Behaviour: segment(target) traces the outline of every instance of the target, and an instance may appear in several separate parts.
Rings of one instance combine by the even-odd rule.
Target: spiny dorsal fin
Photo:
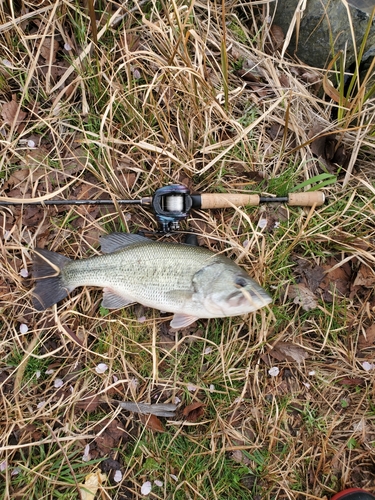
[[[143,236],[137,234],[123,233],[113,233],[99,237],[100,238],[101,249],[103,253],[110,253],[118,251],[130,245],[137,243],[150,243],[153,241]]]

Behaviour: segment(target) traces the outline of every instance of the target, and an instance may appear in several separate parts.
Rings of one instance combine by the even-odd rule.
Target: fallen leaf
[[[5,181],[4,186],[4,190],[8,190],[13,188],[20,183],[22,183],[30,174],[30,168],[26,168],[22,169],[19,169],[13,172],[9,177],[7,181]]]
[[[271,349],[266,353],[279,361],[283,361],[287,360],[291,361],[295,361],[298,363],[302,363],[309,355],[305,349],[300,346],[287,342],[279,342]]]
[[[358,350],[361,350],[369,348],[374,348],[375,346],[375,323],[365,330],[365,335],[360,335],[359,339],[358,340]]]
[[[52,57],[51,61],[53,64],[56,60],[56,55],[57,51],[59,48],[59,44],[56,40],[52,40],[52,38],[45,38],[42,44],[41,43],[40,52],[41,56],[47,61],[49,62],[50,61],[51,53],[52,51]],[[41,42],[37,42],[37,46],[39,47]]]
[[[39,222],[40,222],[44,219],[45,215],[43,212],[43,207],[33,206],[28,206],[24,209],[22,221],[25,226],[29,227],[33,227],[38,226]]]
[[[336,173],[338,165],[340,167],[344,167],[348,159],[345,148],[342,144],[339,144],[335,133],[327,133],[323,126],[317,125],[311,129],[308,135],[309,139],[312,139],[311,144],[311,152],[314,154],[330,173]]]
[[[85,483],[80,484],[80,496],[82,500],[94,500],[96,494],[99,488],[102,484],[107,478],[107,476],[99,471],[88,474],[85,478]]]
[[[359,286],[363,286],[367,288],[372,288],[375,284],[375,273],[373,269],[366,265],[362,264],[359,269],[356,277],[353,283],[353,287]]]
[[[103,473],[107,473],[112,471],[116,471],[121,469],[121,465],[118,461],[111,458],[108,458],[100,462],[99,466],[101,470]]]
[[[11,101],[7,102],[2,106],[1,115],[4,120],[6,124],[12,125],[15,121],[15,125],[20,125],[25,119],[28,114],[20,109],[19,111],[19,106],[16,101],[16,97],[14,94]]]
[[[311,290],[304,285],[305,284],[300,283],[295,285],[290,285],[288,291],[288,298],[293,299],[293,302],[301,306],[303,310],[308,311],[315,309],[318,305],[317,298]]]
[[[98,435],[95,439],[95,443],[97,448],[102,456],[110,454],[114,449],[118,447],[120,441],[127,433],[120,422],[116,419],[112,420],[111,422],[109,418],[102,421],[95,426],[95,433]]]
[[[258,74],[256,73],[254,73],[250,70],[242,69],[240,69],[236,71],[235,70],[235,74],[244,80],[248,82],[255,82],[253,83],[259,82],[261,81]]]
[[[190,422],[197,422],[199,418],[203,417],[205,405],[201,402],[195,402],[185,407],[182,413],[186,420]]]
[[[341,54],[338,52],[335,56],[330,62],[328,66],[327,70],[323,78],[323,88],[325,92],[332,100],[345,106],[349,107],[349,104],[345,97],[341,96],[337,89],[333,85],[331,81],[329,80],[328,76],[330,73],[330,71]]]
[[[267,130],[268,135],[270,136],[272,140],[283,137],[285,128],[284,126],[278,123],[273,123]]]
[[[352,270],[348,261],[336,268],[332,269],[339,262],[332,257],[323,267],[326,275],[318,287],[323,291],[322,297],[325,302],[333,302],[333,294],[343,297],[348,295],[350,288]]]
[[[283,46],[285,37],[283,31],[281,27],[273,23],[270,29],[271,38],[273,43],[273,47],[274,51],[278,50]]]
[[[84,343],[68,325],[62,324],[62,328],[67,335],[69,338],[69,336],[71,337],[73,341],[82,346],[84,345]]]
[[[34,149],[28,150],[25,156],[25,160],[26,160],[29,167],[32,166],[39,166],[43,165],[50,154],[50,152],[45,145],[40,145],[38,148]],[[30,172],[30,168],[24,170],[27,170]]]
[[[251,464],[251,460],[239,449],[236,449],[238,450],[234,450],[230,455],[230,458],[236,462],[239,463],[246,465],[250,465]]]
[[[17,440],[17,443],[29,442],[38,441],[42,438],[42,432],[38,429],[36,425],[32,423],[28,423],[30,424],[27,424],[23,427],[19,427],[14,433]]]
[[[88,413],[90,413],[96,410],[99,405],[101,401],[99,396],[95,394],[87,394],[86,396],[82,398],[76,403],[75,408],[75,409],[79,409],[84,411]]]
[[[321,79],[321,75],[319,75],[319,73],[312,71],[305,71],[305,72],[301,74],[301,79],[308,83],[313,84],[314,84],[318,83]]]
[[[311,268],[310,264],[305,259],[298,257],[293,257],[293,259],[297,264],[296,270],[295,270],[297,274],[301,276],[306,283],[307,281],[308,288],[314,293],[315,293],[321,282],[324,278],[325,274],[324,268],[318,265]]]
[[[337,382],[341,385],[354,386],[363,386],[365,385],[365,381],[363,379],[359,378],[350,378],[346,377],[346,378],[341,379]]]
[[[140,419],[145,426],[150,430],[158,432],[165,432],[164,426],[158,417],[154,415],[140,415]]]

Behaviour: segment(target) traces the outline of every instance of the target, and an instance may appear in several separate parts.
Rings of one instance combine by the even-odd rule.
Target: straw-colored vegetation
[[[0,499],[86,499],[83,486],[89,474],[99,488],[96,499],[138,499],[148,480],[152,488],[149,499],[325,499],[344,487],[359,486],[375,492],[375,403],[374,399],[375,279],[374,97],[368,96],[357,78],[345,100],[339,63],[336,73],[307,68],[279,54],[285,40],[271,25],[267,3],[194,1],[95,2],[96,30],[90,19],[89,2],[41,1],[1,3],[1,156],[0,160],[1,200],[72,198],[141,198],[169,183],[183,183],[195,192],[262,193],[281,196],[293,189],[323,188],[328,200],[322,208],[267,206],[195,212],[181,228],[196,231],[201,244],[233,258],[273,295],[273,305],[248,317],[200,321],[186,331],[169,332],[169,320],[157,311],[134,306],[110,313],[100,308],[101,290],[79,290],[58,306],[39,314],[32,308],[31,250],[38,245],[78,259],[99,252],[98,235],[113,231],[156,230],[155,218],[147,208],[3,206],[1,210],[0,314],[1,336]],[[115,401],[180,403],[174,419],[150,419],[120,409]],[[194,412],[183,411],[190,403],[197,403]],[[96,371],[100,363],[109,367],[102,374]]]

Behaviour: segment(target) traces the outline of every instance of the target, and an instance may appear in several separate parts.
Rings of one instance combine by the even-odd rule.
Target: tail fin
[[[37,280],[35,288],[33,292],[33,304],[36,310],[40,311],[44,310],[65,298],[71,290],[64,283],[61,274],[61,270],[71,259],[57,253],[38,248],[34,250],[35,256],[33,260],[33,277]]]

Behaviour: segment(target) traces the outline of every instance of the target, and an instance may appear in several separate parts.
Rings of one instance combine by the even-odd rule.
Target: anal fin
[[[128,299],[120,295],[113,290],[105,287],[103,290],[103,298],[101,306],[107,309],[116,309],[124,307],[135,302],[133,299]]]

